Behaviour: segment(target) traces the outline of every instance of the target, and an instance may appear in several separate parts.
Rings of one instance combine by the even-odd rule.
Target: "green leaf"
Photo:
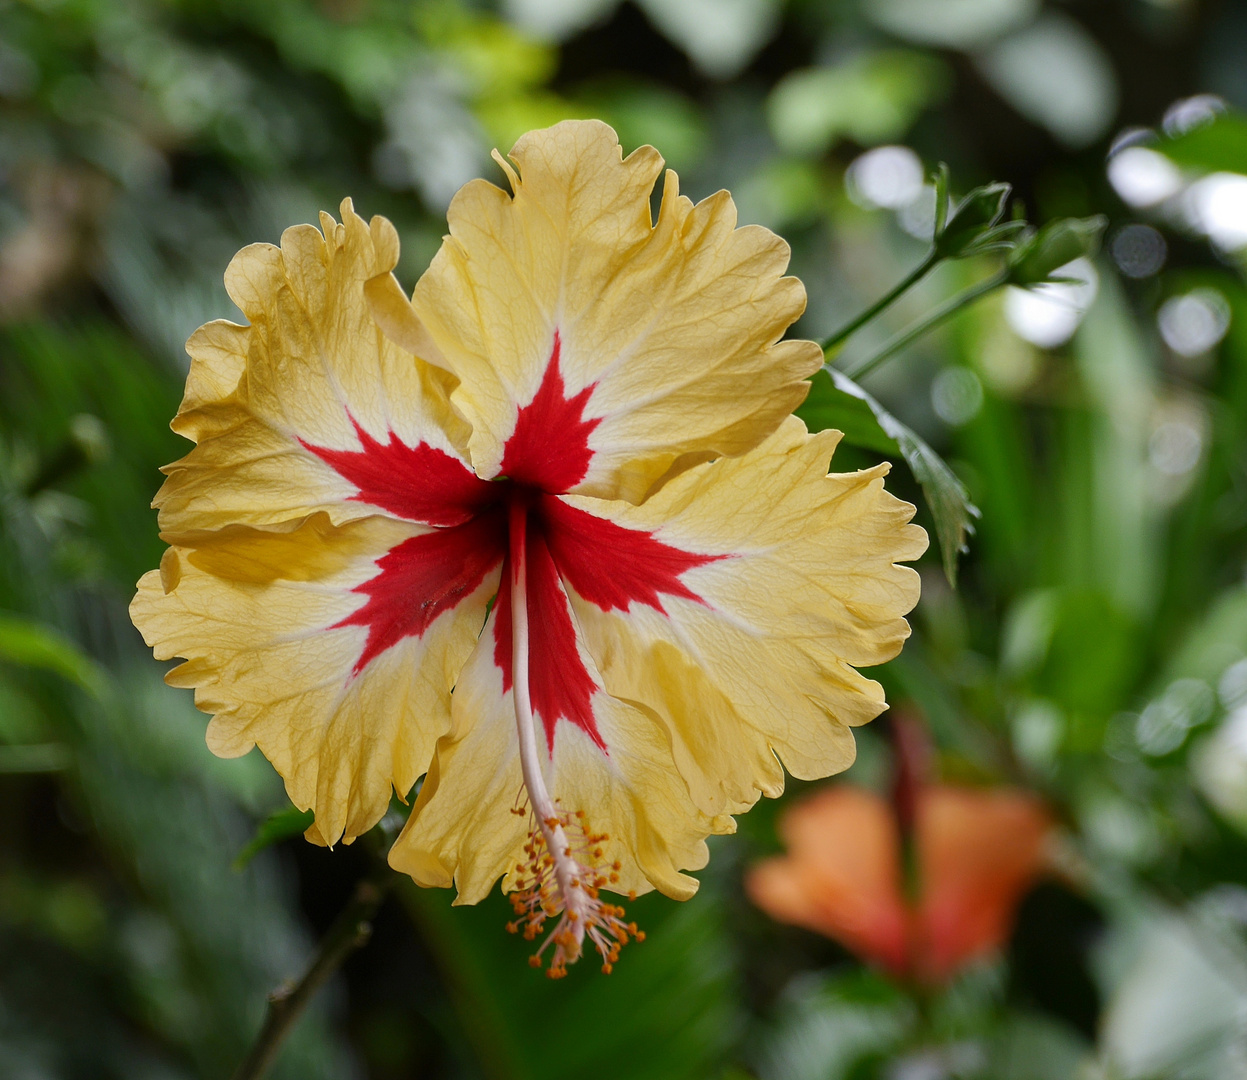
[[[314,823],[314,812],[310,810],[302,811],[292,805],[273,813],[258,827],[252,839],[247,843],[233,860],[232,868],[237,871],[242,870],[255,855],[268,847],[285,839],[302,833]]]
[[[70,642],[55,631],[34,621],[11,615],[0,614],[0,660],[23,666],[52,672],[73,683],[96,698],[105,696],[109,678],[102,668]]]
[[[538,944],[505,933],[503,926],[515,917],[510,905],[496,888],[480,905],[454,907],[450,890],[420,888],[406,878],[398,883],[395,893],[413,917],[447,979],[450,1001],[487,1075],[512,1080],[651,1080],[703,1080],[721,1075],[725,1058],[741,1034],[734,952],[723,885],[708,871],[696,898],[677,904],[655,892],[626,903],[628,918],[637,920],[647,940],[628,944],[610,976],[604,976],[592,950],[562,980],[550,980],[526,963]],[[568,1037],[550,1038],[550,1017]]]
[[[932,178],[932,182],[935,190],[935,199],[936,213],[933,231],[933,236],[939,236],[945,230],[950,208],[950,171],[947,163],[941,162],[937,167]]]
[[[1082,219],[1066,218],[1051,222],[1017,245],[1009,260],[1009,279],[1012,284],[1024,286],[1040,284],[1051,280],[1055,271],[1080,257],[1092,257],[1098,250],[1108,220],[1102,215]]]
[[[767,103],[768,123],[777,143],[786,153],[811,156],[821,154],[836,141],[847,136],[865,147],[901,139],[924,109],[942,96],[949,83],[949,74],[943,62],[926,53],[901,49],[893,49],[861,54],[833,66],[799,69],[788,74],[773,90]]]
[[[24,493],[28,498],[71,477],[84,468],[105,461],[110,454],[111,446],[107,428],[99,418],[87,413],[80,413],[70,419],[66,436],[59,448],[43,462],[38,472],[25,486]]]
[[[898,456],[900,451],[896,441],[884,432],[869,404],[863,399],[840,390],[831,379],[814,379],[807,400],[795,411],[812,432],[833,428],[843,432],[845,443],[889,456]]]
[[[983,250],[983,245],[994,241],[1011,189],[1008,183],[995,183],[974,189],[952,208],[942,226],[937,228],[934,241],[937,252],[944,258],[961,258]],[[1006,232],[1016,231],[1021,226],[1014,226]]]
[[[1181,135],[1163,142],[1156,147],[1178,165],[1209,172],[1226,171],[1247,175],[1247,117],[1236,113],[1227,113],[1219,116],[1211,122],[1197,126]]]
[[[1227,668],[1247,654],[1247,587],[1236,584],[1218,595],[1199,618],[1195,620],[1170,657],[1161,681],[1171,682],[1181,678],[1200,678],[1214,685]]]
[[[944,569],[950,583],[956,585],[957,555],[967,549],[967,538],[974,532],[973,521],[981,513],[970,501],[965,487],[939,455],[914,432],[890,413],[876,400],[845,374],[826,366],[833,386],[814,403],[818,418],[827,420],[821,427],[836,427],[843,431],[848,442],[883,453],[902,457],[921,486],[934,521]]]
[[[69,768],[73,762],[73,754],[69,747],[59,743],[0,746],[0,775],[59,772]]]
[[[898,1052],[918,1024],[915,1006],[903,991],[872,971],[839,969],[837,973],[807,975],[789,983],[776,1005],[773,1021],[760,1031],[757,1074],[764,1080],[839,1080],[879,1074],[869,1066]]]

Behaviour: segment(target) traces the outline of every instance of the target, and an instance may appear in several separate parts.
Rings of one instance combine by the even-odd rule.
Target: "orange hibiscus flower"
[[[745,880],[750,899],[775,919],[823,933],[899,977],[929,985],[946,981],[969,962],[1000,947],[1008,937],[1019,901],[1041,871],[1053,820],[1036,796],[1015,789],[977,790],[941,785],[918,788],[914,801],[913,842],[916,888],[906,889],[900,816],[879,794],[846,783],[823,791],[798,803],[783,816],[780,831],[789,853],[756,866]]]

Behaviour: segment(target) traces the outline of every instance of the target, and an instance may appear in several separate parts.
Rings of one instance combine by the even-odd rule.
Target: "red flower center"
[[[505,445],[499,480],[483,481],[457,458],[427,444],[408,446],[392,432],[383,444],[355,423],[361,450],[340,452],[303,442],[303,446],[359,489],[351,498],[431,528],[400,543],[377,561],[378,574],[355,589],[368,599],[337,626],[364,626],[369,631],[352,673],[357,676],[375,658],[407,637],[422,636],[437,618],[477,591],[494,569],[503,564],[493,623],[495,665],[501,670],[504,693],[511,688],[512,629],[507,507],[521,500],[527,511],[527,590],[532,663],[530,673],[533,710],[542,720],[550,753],[560,718],[578,726],[605,753],[607,748],[595,722],[591,701],[598,687],[581,654],[567,589],[603,610],[625,611],[638,602],[663,613],[663,596],[704,601],[682,581],[683,573],[724,556],[691,553],[664,543],[648,531],[627,528],[577,509],[558,497],[584,480],[594,458],[589,439],[601,420],[583,417],[594,385],[567,397],[560,367],[560,340],[557,331],[543,379],[532,401],[519,409],[515,429]]]

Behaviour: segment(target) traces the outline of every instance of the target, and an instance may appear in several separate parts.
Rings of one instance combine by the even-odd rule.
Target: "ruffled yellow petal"
[[[472,181],[457,194],[449,210],[450,235],[414,291],[411,310],[403,311],[391,288],[374,291],[379,323],[423,359],[443,366],[460,380],[451,397],[471,425],[470,455],[480,476],[498,475],[520,409],[532,402],[556,355],[565,399],[586,393],[582,417],[594,426],[588,440],[593,459],[571,489],[586,494],[637,501],[673,467],[745,451],[770,434],[806,395],[806,379],[822,362],[814,343],[778,341],[805,306],[804,286],[784,275],[790,254],[786,242],[760,226],[736,227],[736,208],[725,191],[694,205],[679,194],[676,175],[668,170],[658,223],[651,225],[650,195],[663,163],[653,147],[642,147],[624,159],[614,130],[597,121],[570,121],[523,136],[511,152],[511,195],[484,181]]]
[[[194,687],[196,706],[215,715],[208,729],[208,745],[220,757],[240,756],[257,744],[284,778],[292,803],[317,814],[309,838],[325,845],[354,839],[384,815],[393,789],[405,795],[427,767],[436,738],[449,726],[449,689],[472,648],[488,601],[497,588],[497,572],[456,608],[443,614],[420,636],[407,637],[374,659],[362,673],[353,672],[365,643],[366,628],[340,624],[361,606],[362,597],[351,590],[375,576],[376,560],[402,540],[424,530],[383,517],[360,518],[335,527],[324,512],[295,525],[269,531],[236,525],[215,533],[181,536],[186,546],[170,547],[160,569],[143,576],[130,614],[158,659],[185,658],[166,678],[173,686]]]
[[[526,813],[517,817],[511,809],[525,805],[512,691],[503,691],[502,673],[493,661],[496,610],[455,688],[452,729],[437,745],[435,756],[407,824],[390,853],[390,864],[423,886],[458,887],[457,903],[478,903],[501,877],[507,890],[513,889],[531,824]],[[602,864],[621,863],[620,880],[610,887],[620,892],[659,890],[673,898],[686,899],[696,891],[697,880],[680,871],[703,868],[709,856],[703,839],[710,833],[733,831],[731,818],[701,815],[689,802],[684,783],[672,767],[668,736],[655,718],[598,690],[593,699],[594,719],[610,753],[607,757],[575,724],[558,722],[552,758],[542,744],[541,765],[550,793],[567,812],[584,811],[590,828],[610,835],[603,845]],[[581,647],[580,658],[600,687],[600,677]]]
[[[355,837],[380,819],[395,788],[404,795],[427,768],[434,743],[449,725],[449,692],[474,644],[497,582],[500,553],[485,548],[466,566],[453,539],[419,548],[418,540],[470,517],[475,479],[461,458],[467,430],[448,404],[449,379],[383,336],[373,321],[364,291],[386,287],[398,257],[397,235],[384,218],[365,223],[346,200],[341,224],[322,214],[322,231],[303,225],[284,232],[281,246],[254,245],[239,252],[226,273],[227,288],[251,324],[209,323],[190,338],[191,371],[174,429],[198,444],[168,472],[157,499],[163,538],[171,544],[159,572],[143,577],[131,615],[159,659],[186,658],[168,678],[176,685],[195,688],[198,707],[215,714],[207,738],[215,753],[233,757],[257,744],[285,779],[294,804],[317,814],[310,837],[326,844]],[[421,485],[435,465],[443,486]]]
[[[383,442],[391,431],[409,446],[424,442],[452,451],[466,439],[466,428],[447,403],[448,379],[379,333],[364,295],[366,284],[388,280],[398,257],[398,241],[392,225],[381,217],[366,224],[344,200],[341,224],[322,214],[323,234],[308,224],[285,231],[280,248],[260,243],[239,251],[226,272],[226,288],[252,325],[244,327],[218,320],[199,329],[186,344],[192,359],[184,400],[172,427],[198,445],[185,458],[165,468],[167,479],[156,498],[162,531],[170,534],[242,523],[261,527],[326,511],[336,523],[371,513],[365,504],[349,501],[356,487],[305,448],[304,443],[342,451],[359,447],[355,423]]]
[[[753,452],[688,469],[639,506],[566,496],[564,502],[630,529],[646,531],[676,549],[721,557],[684,571],[680,580],[692,596],[661,596],[662,611],[642,602],[609,611],[571,591],[576,618],[608,692],[650,711],[669,729],[672,755],[700,813],[735,813],[783,789],[783,775],[775,756],[797,778],[813,779],[839,772],[852,762],[855,750],[850,728],[878,716],[885,706],[882,687],[855,671],[895,657],[910,630],[903,617],[918,600],[918,574],[895,563],[917,558],[926,548],[925,532],[909,522],[915,509],[883,491],[884,466],[856,473],[827,475],[827,463],[840,435],[832,431],[810,436],[795,417]]]

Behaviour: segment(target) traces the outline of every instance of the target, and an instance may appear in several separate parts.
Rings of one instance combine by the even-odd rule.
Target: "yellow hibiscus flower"
[[[883,491],[885,467],[827,475],[838,433],[809,434],[792,413],[823,357],[814,342],[779,340],[806,303],[783,240],[759,226],[740,227],[726,191],[693,205],[668,170],[656,223],[649,202],[663,159],[649,146],[623,158],[615,132],[602,123],[569,121],[522,137],[505,162],[511,194],[482,180],[466,184],[449,207],[449,235],[409,300],[394,279],[398,236],[385,218],[365,223],[345,200],[341,220],[288,229],[279,246],[251,245],[232,260],[225,284],[251,325],[211,322],[192,336],[186,397],[172,427],[198,445],[173,466],[156,500],[167,555],[139,584],[131,615],[159,659],[185,658],[167,677],[213,715],[207,741],[217,755],[241,755],[257,744],[282,775],[294,805],[316,812],[309,840],[351,842],[426,776],[389,862],[424,886],[458,886],[458,903],[477,903],[501,877],[531,938],[555,917],[550,973],[561,974],[590,938],[608,966],[632,931],[600,890],[692,896],[709,834],[733,831],[733,815],[782,790],[784,774],[818,778],[845,768],[855,754],[851,729],[883,710],[882,688],[856,671],[897,655],[919,590],[916,572],[897,565],[926,549],[911,507]]]

